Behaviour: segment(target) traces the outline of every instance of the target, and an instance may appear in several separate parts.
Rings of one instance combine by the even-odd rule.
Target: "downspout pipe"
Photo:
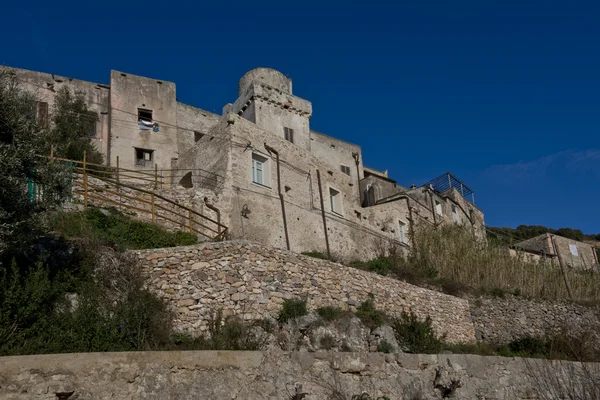
[[[290,245],[287,224],[284,196],[281,190],[281,184],[280,163],[279,152],[265,143],[265,148],[269,154],[276,154],[277,174],[278,193],[280,200],[283,220],[284,230],[287,250],[290,250]]]

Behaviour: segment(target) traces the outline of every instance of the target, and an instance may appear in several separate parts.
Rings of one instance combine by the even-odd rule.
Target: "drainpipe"
[[[412,246],[413,252],[415,248],[415,241],[414,226],[412,210],[408,197],[405,197],[405,198],[409,212],[409,223],[410,233]]]
[[[322,187],[321,181],[320,172],[321,171],[317,170],[317,176],[318,184],[320,199],[321,211],[323,223],[325,239],[328,259],[332,260],[331,259],[330,248],[329,244],[327,226],[324,205]]]
[[[434,226],[437,227],[437,219],[434,201],[433,196],[431,189],[428,188],[428,192],[430,196],[431,205],[432,209],[431,207],[434,222]]]
[[[357,175],[357,185],[359,193],[359,198],[362,205],[362,193],[360,189],[360,181],[359,168],[359,164],[360,160],[358,152],[353,152],[352,155],[353,159],[354,157],[356,167]]]
[[[274,153],[276,156],[277,170],[278,192],[281,204],[282,213],[284,229],[287,250],[290,250],[290,246],[287,226],[287,222],[285,208],[285,203],[283,195],[281,191],[281,187],[280,164],[279,153],[273,148],[269,146],[265,143],[264,145],[269,154]]]
[[[554,253],[557,255],[559,262],[560,268],[562,273],[566,288],[570,299],[572,300],[573,298],[570,285],[566,276],[562,254],[560,254],[559,248],[556,244],[556,240],[554,235],[551,235],[551,239],[553,244],[554,249]]]

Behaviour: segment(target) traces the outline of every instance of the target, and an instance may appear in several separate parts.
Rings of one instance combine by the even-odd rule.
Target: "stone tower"
[[[310,150],[310,133],[309,119],[312,114],[312,107],[311,103],[292,94],[292,81],[276,69],[264,68],[257,68],[248,72],[240,79],[238,89],[238,98],[235,103],[226,105],[223,110],[224,115],[229,112],[236,113],[265,130],[288,140],[305,149]]]

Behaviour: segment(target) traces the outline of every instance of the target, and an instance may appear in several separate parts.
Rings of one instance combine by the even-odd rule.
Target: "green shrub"
[[[342,316],[347,313],[342,309],[333,307],[325,306],[326,307],[321,307],[316,309],[316,313],[324,320],[328,322],[330,322],[338,319],[342,317]]]
[[[118,211],[113,208],[106,211],[91,207],[80,213],[59,213],[52,218],[51,224],[54,229],[68,238],[76,238],[105,243],[120,249],[139,249],[171,247],[182,245],[189,245],[197,243],[197,236],[191,233],[180,231],[170,232],[157,225],[139,221]]]
[[[411,353],[427,353],[425,354],[439,353],[444,347],[443,338],[438,338],[433,329],[430,317],[428,317],[421,322],[415,314],[403,312],[400,317],[394,320],[392,326],[394,330],[396,338],[400,345],[406,347]]]
[[[235,317],[223,318],[221,312],[216,312],[213,317],[209,326],[210,336],[201,335],[195,337],[185,334],[178,333],[172,335],[169,345],[164,349],[173,350],[247,350],[251,351],[260,350],[265,343],[266,338],[253,331],[254,323],[246,323]]]
[[[303,252],[300,254],[318,259],[329,260],[329,257],[325,254],[321,252],[317,251],[309,251],[307,252]]]
[[[335,339],[332,335],[328,334],[326,334],[320,338],[319,344],[322,349],[329,350],[335,347],[336,347],[336,343]]]
[[[363,323],[367,327],[372,330],[382,325],[388,321],[387,315],[383,312],[376,309],[375,306],[373,296],[370,296],[370,298],[362,302],[358,308],[355,314]]]
[[[551,347],[550,341],[542,338],[530,337],[526,337],[511,342],[507,344],[507,346],[511,353],[516,356],[525,357],[542,357],[548,355]]]
[[[288,321],[308,314],[307,303],[305,299],[285,299],[279,314],[278,320],[282,323],[288,322]]]
[[[394,348],[392,344],[385,340],[382,340],[378,345],[377,350],[378,352],[387,353],[393,353],[395,349]]]

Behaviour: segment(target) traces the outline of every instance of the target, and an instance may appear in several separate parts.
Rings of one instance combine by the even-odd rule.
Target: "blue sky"
[[[421,184],[449,170],[476,191],[476,204],[485,211],[487,225],[512,226],[527,224],[578,228],[589,234],[600,232],[600,1],[518,0],[455,1],[285,2],[280,1],[172,2],[44,2],[10,2],[2,6],[0,64],[48,72],[108,84],[110,68],[176,82],[179,101],[219,113],[225,103],[236,100],[238,79],[249,69],[261,66],[276,68],[294,80],[294,93],[313,102],[312,129],[361,145],[366,165],[385,170],[402,185]]]

